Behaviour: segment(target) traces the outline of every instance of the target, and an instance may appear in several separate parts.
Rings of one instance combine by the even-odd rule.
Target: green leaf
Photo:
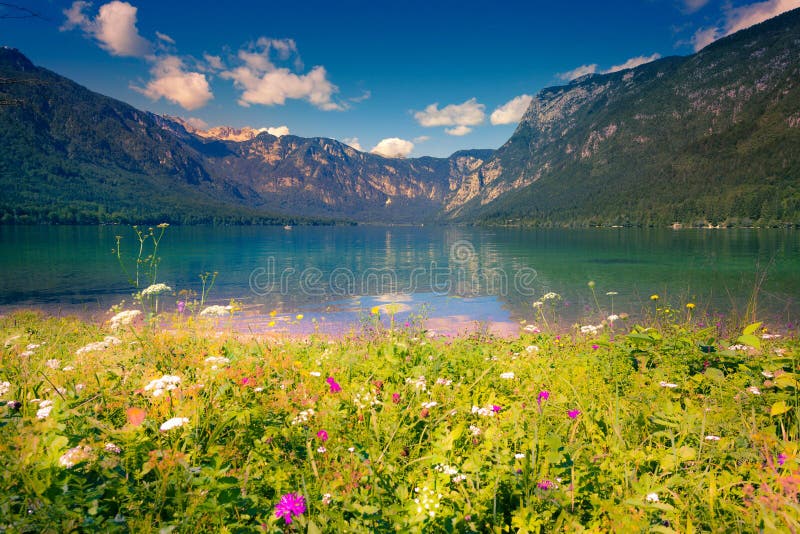
[[[770,415],[773,416],[780,415],[787,412],[791,410],[791,407],[788,406],[785,401],[778,401],[773,404],[770,410]]]
[[[794,376],[794,375],[786,373],[779,376],[774,379],[774,384],[778,387],[782,389],[793,388],[797,389],[798,383]]]
[[[762,324],[762,322],[757,322],[751,324],[744,328],[743,333],[743,335],[751,335],[755,333]]]
[[[750,334],[746,334],[741,336],[737,339],[737,342],[752,347],[756,348],[760,348],[761,343],[759,338],[757,336]]]

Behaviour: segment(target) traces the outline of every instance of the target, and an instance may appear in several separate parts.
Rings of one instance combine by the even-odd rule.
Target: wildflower
[[[492,405],[491,408],[492,413],[499,413],[502,409],[502,407],[497,405]]]
[[[92,455],[92,450],[87,446],[77,446],[66,451],[59,459],[59,465],[65,468],[70,468],[83,461],[91,459]]]
[[[117,345],[123,343],[119,338],[112,336],[106,336],[102,341],[94,342],[87,345],[77,350],[75,354],[80,355],[91,352],[97,351],[104,350],[108,348],[113,345]]]
[[[458,474],[460,475],[457,475],[452,478],[452,482],[457,484],[458,483],[462,482],[467,479],[466,475],[462,474]]]
[[[553,488],[554,486],[553,482],[548,479],[545,479],[537,483],[537,487],[541,490],[549,490]]]
[[[480,436],[482,432],[480,428],[474,425],[470,425],[469,430],[471,434],[475,437]]]
[[[720,441],[721,438],[719,436],[713,435],[709,435],[705,436],[705,438],[706,441]]]
[[[299,314],[295,316],[298,321],[303,319],[304,317],[304,315],[303,314]]]
[[[612,323],[620,318],[619,315],[614,314],[607,316],[607,321],[610,323]]]
[[[329,438],[328,434],[324,429],[319,431],[318,430],[317,437],[318,438],[323,442],[327,441]]]
[[[677,384],[671,383],[664,381],[660,381],[659,384],[661,387],[673,389],[671,388],[677,388],[678,386]]]
[[[4,396],[10,391],[11,385],[8,381],[3,381],[5,382],[0,382],[0,399]]]
[[[233,307],[229,305],[224,306],[220,305],[213,305],[207,307],[200,312],[200,316],[211,317],[223,317],[228,315],[233,311]]]
[[[75,386],[75,390],[78,394],[79,393],[85,389],[85,384],[81,383],[77,383]]]
[[[119,327],[124,326],[130,325],[142,312],[139,310],[125,310],[120,312],[113,316],[110,320],[110,326],[112,330],[118,329]]]
[[[651,503],[656,503],[660,501],[658,494],[654,492],[650,493],[648,493],[645,498],[646,502]]]
[[[421,376],[415,379],[413,378],[406,378],[405,382],[414,386],[418,390],[427,391],[426,384],[426,380],[425,376]]]
[[[349,446],[348,451],[351,453],[355,453],[355,447],[350,447]]]
[[[692,310],[696,307],[695,304],[690,302],[691,303],[687,303],[686,306],[687,309]]]
[[[560,298],[560,295],[557,294],[553,292],[549,292],[544,295],[543,294],[542,300],[555,300]]]
[[[587,326],[582,326],[580,327],[580,331],[582,334],[586,334],[595,335],[602,329],[602,326],[586,325]]]
[[[767,370],[761,372],[761,374],[766,378],[774,378],[774,373],[770,371],[765,371]]]
[[[596,286],[595,281],[589,281],[587,285],[589,286],[587,287],[593,288]]]
[[[533,308],[540,308],[545,304],[541,301],[534,301],[532,305]]]
[[[781,335],[779,334],[775,334],[763,333],[761,336],[761,338],[767,340],[772,339],[776,339],[781,337]]]
[[[37,419],[45,419],[49,416],[51,412],[53,407],[52,405],[52,401],[48,400],[44,400],[39,403],[39,408],[36,414]]]
[[[437,464],[434,468],[435,471],[443,473],[451,476],[458,474],[458,469],[452,466],[445,464]]]
[[[269,312],[269,316],[271,317],[275,317],[277,314],[278,313],[277,310],[273,310]]]
[[[606,292],[606,295],[609,296],[614,296],[618,295],[618,292],[614,291],[613,291]]]
[[[110,452],[117,454],[121,454],[121,448],[112,442],[109,442],[105,444],[104,449],[105,451]]]
[[[311,371],[309,374],[314,377],[320,377],[321,375],[321,373],[317,371]]]
[[[747,388],[747,390],[748,392],[754,395],[761,395],[761,392],[758,387],[754,386],[751,386]]]
[[[550,395],[549,391],[543,390],[541,391],[540,391],[537,398],[537,402],[541,405],[542,401],[546,401],[548,400]]]
[[[176,304],[177,311],[179,314],[183,314],[185,310],[186,306],[186,302],[184,301],[177,301]]]
[[[516,453],[515,455],[515,459],[523,459],[525,458],[525,454],[523,453]]]
[[[515,378],[515,374],[512,372],[505,372],[500,374],[500,378],[509,380]]]
[[[787,458],[787,455],[784,453],[780,453],[777,458],[777,461],[779,466],[783,466]]]
[[[322,497],[322,503],[327,506],[328,504],[329,506],[332,501],[332,497],[330,493],[325,493]]]
[[[599,345],[595,344],[594,344],[590,347],[594,350],[598,350],[599,349]]]
[[[332,393],[336,393],[341,391],[341,386],[337,383],[333,377],[328,377],[326,380],[330,387],[330,392]]]
[[[536,326],[531,324],[529,324],[524,327],[525,332],[536,333],[541,333],[540,329]]]
[[[22,405],[21,401],[11,400],[6,403],[6,404],[10,409],[15,411],[20,409]]]
[[[160,431],[164,432],[180,427],[189,422],[189,419],[185,417],[175,417],[165,421],[160,427]]]
[[[60,361],[57,359],[50,359],[45,362],[45,365],[51,369],[58,370],[60,367]]]
[[[438,405],[439,404],[435,401],[428,401],[430,402],[425,402],[421,403],[422,408],[427,409],[433,408],[434,407]]]
[[[141,295],[143,297],[155,296],[172,291],[172,288],[162,283],[153,284],[142,290]]]
[[[401,397],[399,393],[393,393],[392,396],[392,402],[395,404],[399,404],[401,399]]]
[[[226,357],[218,356],[212,356],[205,358],[204,362],[213,364],[212,369],[217,367],[217,365],[226,365],[230,363],[230,359]]]
[[[572,410],[568,411],[568,415],[571,419],[575,419],[582,413],[581,411],[576,409],[577,410]]]
[[[380,308],[379,306],[375,306],[371,308],[371,313],[374,315],[380,315]]]
[[[476,414],[482,417],[492,417],[495,415],[496,411],[491,407],[486,408],[484,407],[472,406],[471,413]]]
[[[305,424],[309,419],[315,415],[315,411],[311,408],[302,411],[292,420],[291,425],[295,426],[296,425]]]
[[[143,387],[144,391],[152,391],[152,397],[160,397],[165,391],[170,391],[176,389],[181,381],[181,377],[174,375],[164,375],[160,378],[152,380]]]
[[[328,451],[327,450],[324,446],[320,446],[319,448],[318,446],[317,452],[320,454],[324,454]]]
[[[353,401],[356,406],[360,409],[364,409],[370,406],[375,406],[380,404],[380,402],[377,398],[377,396],[367,391],[361,391],[355,395]]]
[[[445,386],[449,386],[452,384],[452,380],[439,377],[436,381],[436,384],[439,385]]]
[[[655,301],[659,300],[659,298],[660,298],[658,294],[654,294],[650,296],[650,300]]]
[[[290,524],[292,521],[292,516],[300,516],[306,511],[305,498],[301,495],[293,493],[287,493],[281,497],[275,508],[275,517],[279,519],[283,518],[286,524]]]
[[[530,354],[535,352],[539,352],[539,347],[535,345],[528,345],[525,350]]]
[[[435,517],[436,511],[440,506],[440,500],[442,496],[441,493],[437,494],[425,485],[420,491],[419,487],[415,488],[415,491],[419,496],[412,501],[417,505],[416,510],[417,514],[424,513],[431,517]]]
[[[63,367],[62,370],[63,371],[67,372],[72,371],[74,370],[74,366],[70,365]]]
[[[729,346],[728,350],[735,351],[746,351],[753,350],[749,346],[741,344],[736,344]]]

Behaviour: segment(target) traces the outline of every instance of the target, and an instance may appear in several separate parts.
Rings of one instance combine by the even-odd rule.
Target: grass
[[[759,324],[719,341],[717,327],[699,328],[695,320],[661,318],[648,328],[617,321],[594,335],[527,333],[511,340],[479,335],[455,339],[431,338],[417,328],[338,339],[280,340],[210,332],[202,320],[189,322],[170,332],[130,326],[116,331],[70,318],[52,318],[25,312],[0,317],[0,384],[0,463],[0,532],[174,532],[762,532],[795,531],[800,528],[796,337],[765,339]],[[105,346],[89,352],[78,349],[107,337]],[[163,423],[185,417],[163,431]]]

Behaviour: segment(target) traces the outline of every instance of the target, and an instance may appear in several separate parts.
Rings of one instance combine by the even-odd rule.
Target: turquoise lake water
[[[767,273],[758,295],[762,317],[779,327],[795,320],[800,309],[800,232],[788,230],[728,229],[630,229],[540,230],[437,227],[298,227],[291,229],[264,227],[200,227],[169,227],[161,243],[158,280],[177,290],[201,291],[200,273],[219,272],[209,301],[224,304],[232,297],[243,303],[245,311],[236,321],[241,329],[266,330],[271,310],[279,311],[278,328],[305,332],[314,327],[330,331],[350,328],[373,307],[394,303],[401,323],[409,313],[423,313],[432,328],[455,332],[480,324],[504,332],[518,331],[520,323],[541,323],[531,304],[550,291],[562,296],[551,310],[562,325],[597,319],[600,314],[587,283],[593,281],[603,313],[628,312],[634,316],[655,306],[649,296],[659,294],[658,306],[680,308],[688,302],[698,303],[695,311],[727,314],[744,308],[760,273]],[[130,302],[133,291],[112,252],[119,234],[130,266],[138,242],[131,228],[110,226],[90,227],[0,227],[0,308],[32,307],[100,317],[123,298]],[[178,296],[164,296],[161,309],[173,310]],[[287,321],[297,313],[305,315],[302,321]]]

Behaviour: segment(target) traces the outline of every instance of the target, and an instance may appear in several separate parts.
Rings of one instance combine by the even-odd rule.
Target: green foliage
[[[480,335],[442,340],[412,332],[385,331],[370,337],[298,340],[214,335],[214,322],[176,317],[173,331],[127,328],[113,332],[120,340],[90,352],[78,349],[113,333],[77,320],[18,313],[0,318],[0,385],[2,403],[0,415],[0,529],[11,532],[90,530],[112,531],[275,532],[296,530],[314,532],[572,532],[792,531],[800,526],[795,482],[800,473],[796,338],[765,338],[761,324],[750,325],[725,342],[714,342],[720,333],[661,320],[657,326],[609,327],[614,336],[530,334],[509,341]],[[288,525],[274,515],[277,501],[288,492],[303,495],[307,509]],[[761,348],[727,348],[739,336],[758,336]],[[161,425],[175,417],[182,418],[170,429]],[[334,392],[329,377],[342,388]]]

